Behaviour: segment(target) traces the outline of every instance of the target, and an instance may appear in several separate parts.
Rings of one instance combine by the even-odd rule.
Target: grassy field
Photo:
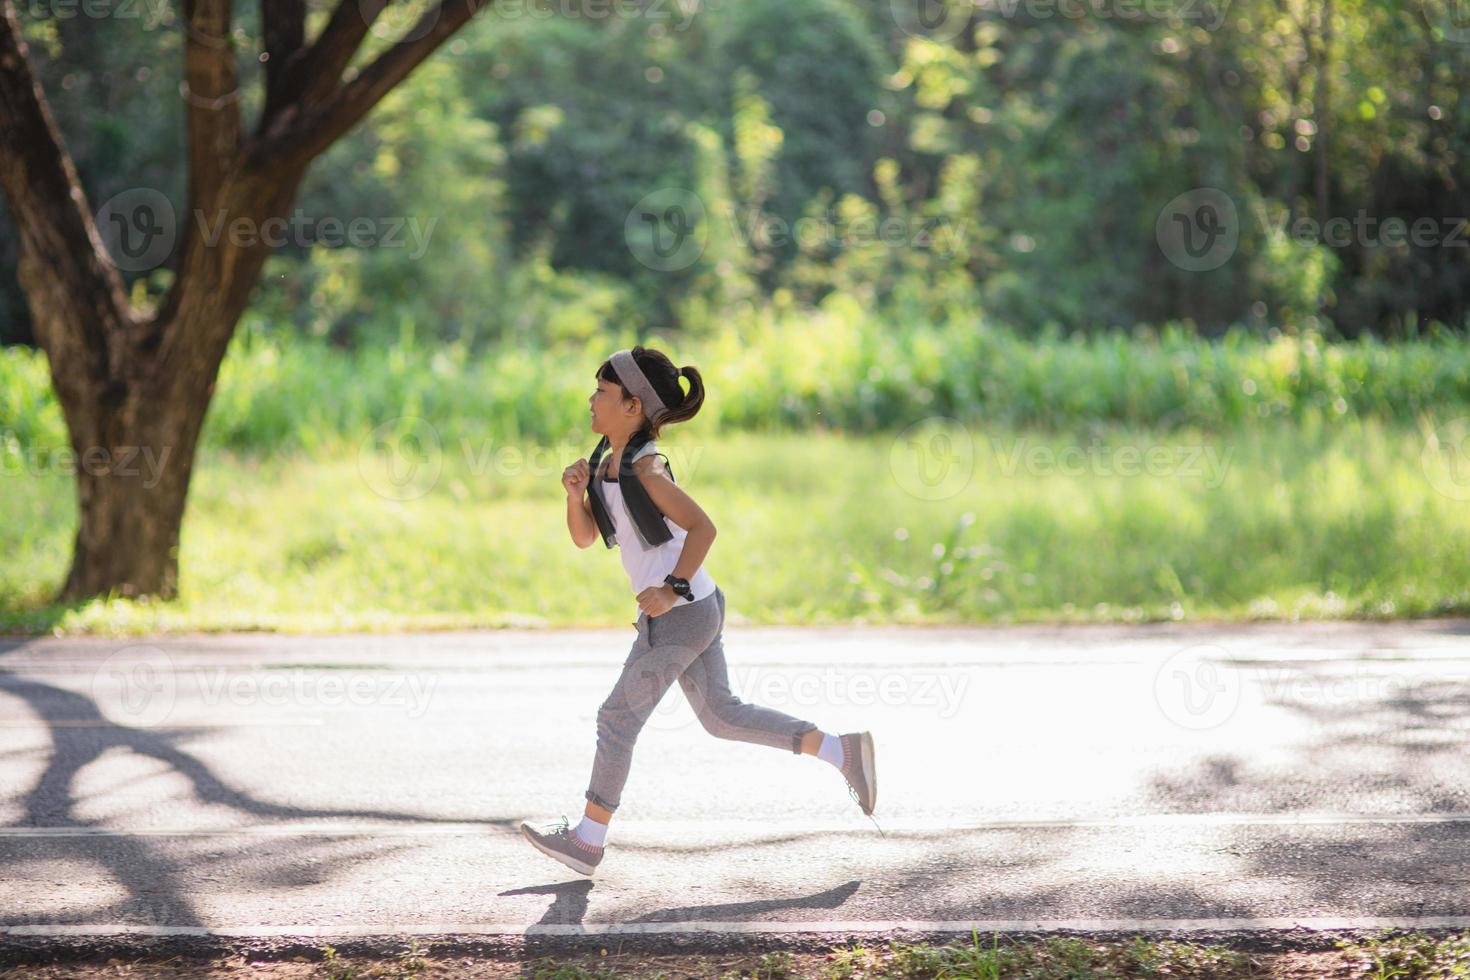
[[[938,422],[890,435],[705,433],[699,420],[660,441],[678,480],[714,518],[720,530],[706,566],[728,594],[731,623],[920,623],[1412,616],[1470,611],[1470,482],[1448,443],[1430,441],[1433,429],[1349,418],[1331,425],[1263,423],[1214,434],[1178,428],[1157,436],[1120,426],[1066,433]],[[600,544],[579,551],[567,535],[561,469],[594,444],[590,430],[555,444],[452,438],[422,427],[302,450],[244,454],[207,449],[195,477],[181,553],[182,599],[172,604],[101,602],[65,608],[46,605],[66,571],[75,518],[71,478],[45,466],[3,474],[7,521],[0,528],[0,628],[24,631],[315,630],[627,624],[638,611],[617,555]]]
[[[839,296],[818,312],[734,312],[719,328],[669,346],[677,363],[700,365],[709,391],[706,411],[660,440],[677,477],[721,528],[706,566],[728,592],[732,623],[1002,622],[1426,615],[1470,611],[1470,344],[1443,334],[1387,347],[1371,340],[1328,345],[1317,335],[1204,339],[1177,327],[1091,337],[1018,337],[962,315],[945,324],[893,324]],[[65,575],[77,519],[64,426],[39,352],[0,348],[0,629],[117,631],[250,629],[319,630],[629,623],[637,611],[616,553],[574,548],[566,531],[560,471],[594,446],[585,407],[603,351],[420,346],[409,329],[388,349],[341,351],[248,321],[235,338],[207,419],[184,528],[179,602],[47,605]],[[634,338],[608,338],[608,352]]]
[[[492,347],[472,352],[459,345],[428,346],[417,343],[409,330],[393,347],[344,350],[282,334],[252,318],[243,325],[224,364],[203,437],[204,446],[240,452],[327,451],[401,415],[426,419],[444,438],[548,443],[580,431],[596,365],[617,347],[648,342],[701,369],[710,395],[698,422],[703,433],[826,429],[854,433],[893,433],[922,417],[943,415],[983,429],[1072,431],[1094,425],[1221,431],[1262,423],[1329,424],[1373,419],[1417,426],[1425,415],[1447,418],[1470,415],[1470,342],[1448,334],[1389,346],[1370,339],[1330,345],[1317,335],[1256,337],[1237,330],[1213,341],[1176,327],[1092,336],[1021,337],[962,314],[943,324],[897,322],[837,296],[826,310],[778,318],[766,311],[730,315],[715,332],[691,338],[607,337],[604,350]],[[0,463],[17,452],[67,445],[62,419],[51,396],[45,358],[34,351],[0,347]]]

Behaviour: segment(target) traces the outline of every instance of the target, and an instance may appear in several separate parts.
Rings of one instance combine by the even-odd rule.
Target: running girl
[[[639,733],[668,688],[677,680],[704,728],[713,736],[811,754],[839,769],[864,814],[871,815],[877,796],[872,733],[827,734],[811,723],[737,698],[730,690],[722,642],[726,598],[703,565],[717,533],[711,518],[675,481],[657,453],[655,440],[665,426],[694,418],[705,401],[701,374],[692,366],[679,369],[660,351],[639,346],[614,353],[595,373],[597,386],[589,398],[591,428],[602,435],[590,462],[584,457],[564,469],[568,529],[577,547],[617,546],[639,608],[636,636],[617,682],[598,710],[596,748],[583,818],[573,827],[564,814],[558,823],[535,825],[523,821],[521,831],[536,848],[582,874],[592,875],[603,856],[608,826],[629,773],[633,748]],[[679,378],[689,379],[687,394]]]

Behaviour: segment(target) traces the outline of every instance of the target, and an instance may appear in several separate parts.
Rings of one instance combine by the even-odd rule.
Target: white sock
[[[841,769],[844,763],[844,753],[840,738],[824,732],[822,740],[817,757]]]
[[[574,829],[574,833],[585,843],[600,847],[604,845],[609,824],[597,822],[584,814],[580,822]]]

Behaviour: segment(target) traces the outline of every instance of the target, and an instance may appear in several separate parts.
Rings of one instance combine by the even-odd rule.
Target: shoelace
[[[579,838],[566,815],[562,813],[560,823],[555,826],[554,834],[563,836],[569,841],[586,849],[593,849],[591,845],[588,845]]]
[[[852,784],[849,774],[848,766],[853,760],[849,758],[845,758],[842,770],[850,797],[862,807],[862,802],[856,789]],[[886,837],[886,834],[871,813],[864,814],[870,819],[879,830],[882,837]]]

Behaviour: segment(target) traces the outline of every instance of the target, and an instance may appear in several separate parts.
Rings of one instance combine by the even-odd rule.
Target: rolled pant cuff
[[[793,735],[792,750],[794,754],[801,754],[801,743],[806,733],[817,730],[819,726],[813,725]]]
[[[586,800],[610,812],[615,812],[617,808],[618,804],[609,804],[589,788],[584,795]]]

